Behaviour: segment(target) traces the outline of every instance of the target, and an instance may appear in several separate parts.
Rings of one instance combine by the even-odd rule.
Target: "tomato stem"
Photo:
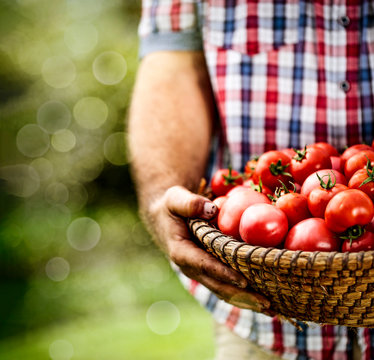
[[[295,160],[299,162],[301,162],[306,156],[307,150],[307,146],[305,146],[303,150],[299,150],[294,148],[292,149],[294,150],[296,154],[293,158]]]
[[[369,159],[366,155],[365,155],[367,159],[366,169],[367,175],[368,177],[358,186],[360,187],[370,182],[374,182],[374,170],[370,160]]]
[[[272,175],[276,176],[281,175],[292,177],[291,173],[285,172],[285,170],[289,165],[290,164],[282,165],[282,160],[280,159],[276,162],[278,163],[271,163],[269,167],[269,169]]]
[[[364,234],[366,230],[365,229],[365,228],[359,225],[354,225],[346,230],[340,237],[341,239],[346,240],[348,239],[350,242],[350,247],[352,246],[352,242]]]
[[[259,177],[258,186],[258,190],[261,194],[263,191],[263,185],[261,177]]]
[[[263,184],[261,178],[262,177],[259,177],[259,181],[257,185],[252,181],[250,183],[250,187],[254,190],[260,193],[263,193]]]
[[[322,188],[328,190],[332,189],[336,184],[336,177],[334,173],[334,172],[331,171],[330,173],[325,175],[321,177],[318,174],[318,172],[316,175],[320,182],[321,189]],[[326,183],[323,180],[324,177],[327,177],[328,175],[328,179]],[[331,172],[334,176],[334,181],[332,181],[331,176]]]
[[[240,174],[236,176],[233,176],[232,173],[232,165],[228,166],[229,174],[227,175],[222,175],[222,176],[224,179],[224,184],[227,185],[235,185],[236,180],[237,180],[243,176]]]

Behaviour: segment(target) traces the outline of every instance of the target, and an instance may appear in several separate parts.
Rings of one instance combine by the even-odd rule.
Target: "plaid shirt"
[[[204,50],[220,116],[222,135],[214,154],[210,171],[225,165],[224,159],[229,159],[234,168],[242,170],[248,159],[270,149],[293,147],[299,148],[316,141],[326,141],[340,149],[359,142],[372,143],[374,132],[374,0],[260,0],[143,0],[143,13],[139,29],[141,40],[141,56],[160,50]],[[352,330],[339,326],[300,325],[304,331],[297,330],[293,325],[261,314],[239,309],[219,300],[202,285],[180,274],[183,284],[213,315],[216,320],[225,324],[242,337],[249,339],[287,359],[350,359],[352,354]],[[374,330],[360,328],[356,331],[364,359],[374,359]]]

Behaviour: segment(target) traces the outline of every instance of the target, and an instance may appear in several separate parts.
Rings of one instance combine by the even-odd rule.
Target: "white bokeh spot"
[[[73,357],[74,353],[74,349],[72,345],[69,341],[62,339],[58,339],[60,340],[56,340],[50,344],[49,349],[49,354],[52,360],[69,360]]]
[[[101,237],[101,229],[98,223],[92,219],[88,217],[83,217],[74,220],[69,226],[67,230],[67,238],[70,245],[75,249],[81,251],[88,251],[95,247],[99,241]]]
[[[101,83],[105,85],[113,85],[117,84],[122,81],[125,76],[127,72],[127,65],[126,61],[120,53],[113,51],[108,51],[103,53],[96,57],[93,64],[93,73],[96,79]]]
[[[75,54],[82,54],[87,53],[94,49],[98,42],[98,32],[95,26],[91,24],[87,23],[80,23],[76,24],[73,24],[68,27],[65,32],[64,37],[65,42],[69,49]]]
[[[37,121],[40,126],[46,131],[51,134],[52,134],[59,130],[67,128],[69,126],[71,119],[71,113],[66,105],[59,101],[52,100],[45,103],[39,107],[37,115]]]
[[[172,303],[168,301],[159,301],[152,304],[149,308],[146,314],[146,320],[147,324],[151,331],[157,334],[162,335],[168,335],[174,332],[178,327],[180,323],[180,313],[178,308]]]
[[[33,160],[30,164],[37,172],[39,175],[41,181],[46,180],[50,178],[53,174],[54,171],[52,162],[45,158],[41,157]]]
[[[52,146],[56,151],[61,152],[63,153],[68,152],[74,148],[76,144],[76,137],[74,133],[70,130],[68,129],[64,129],[58,131],[52,135],[51,142]]]
[[[45,82],[50,86],[54,88],[59,89],[65,88],[72,84],[76,78],[76,68],[74,64],[68,57],[64,56],[53,56],[44,61],[42,68],[42,75]]]
[[[16,142],[18,150],[24,155],[31,158],[35,157],[39,157],[43,155],[48,151],[50,144],[50,139],[48,133],[39,126],[35,124],[27,124],[18,131],[16,138]]]
[[[60,257],[54,257],[48,261],[45,268],[46,274],[52,281],[59,282],[65,280],[68,276],[70,272],[70,266],[69,264],[64,258]]]
[[[53,205],[56,204],[62,204],[66,203],[69,199],[69,191],[66,185],[60,182],[53,182],[48,185],[45,190],[45,198],[47,202]]]
[[[75,105],[73,111],[75,120],[82,128],[89,129],[96,129],[100,127],[104,124],[107,119],[108,115],[108,108],[106,104],[102,99],[95,97],[86,97],[79,100]]]

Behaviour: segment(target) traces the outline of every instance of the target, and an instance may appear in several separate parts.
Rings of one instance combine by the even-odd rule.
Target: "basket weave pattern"
[[[249,281],[251,288],[267,297],[272,303],[272,309],[287,318],[324,324],[343,325],[353,327],[374,327],[374,251],[369,251],[356,253],[292,251],[284,249],[266,248],[250,245],[232,238],[225,235],[205,221],[198,219],[190,219],[188,223],[191,230],[197,240],[211,253],[232,268],[242,273]]]

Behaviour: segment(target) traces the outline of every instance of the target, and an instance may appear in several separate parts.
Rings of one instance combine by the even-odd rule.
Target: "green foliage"
[[[137,216],[135,192],[128,169],[129,158],[126,148],[126,117],[138,62],[137,26],[140,12],[139,0],[2,0],[0,4],[0,200],[0,338],[0,359],[58,359],[50,350],[57,339],[67,339],[74,348],[74,359],[178,359],[191,358],[204,359],[211,356],[210,326],[207,313],[197,306],[180,284],[165,258],[153,244]],[[180,326],[168,336],[158,335],[151,331],[144,317],[152,305],[161,300],[167,300],[176,305],[181,315]]]
[[[34,360],[45,360],[50,359],[51,344],[57,341],[66,341],[73,351],[73,359],[86,360],[118,359],[155,360],[187,360],[191,359],[204,360],[213,359],[213,353],[211,339],[212,326],[209,321],[201,322],[207,315],[196,305],[187,304],[180,307],[181,315],[181,323],[177,330],[169,336],[158,335],[150,331],[145,320],[145,311],[139,310],[127,312],[125,318],[119,313],[106,314],[106,316],[97,315],[92,317],[78,320],[64,324],[56,325],[41,329],[26,336],[8,339],[0,343],[0,358],[7,360],[17,360],[21,359]],[[199,324],[198,331],[196,325]]]

